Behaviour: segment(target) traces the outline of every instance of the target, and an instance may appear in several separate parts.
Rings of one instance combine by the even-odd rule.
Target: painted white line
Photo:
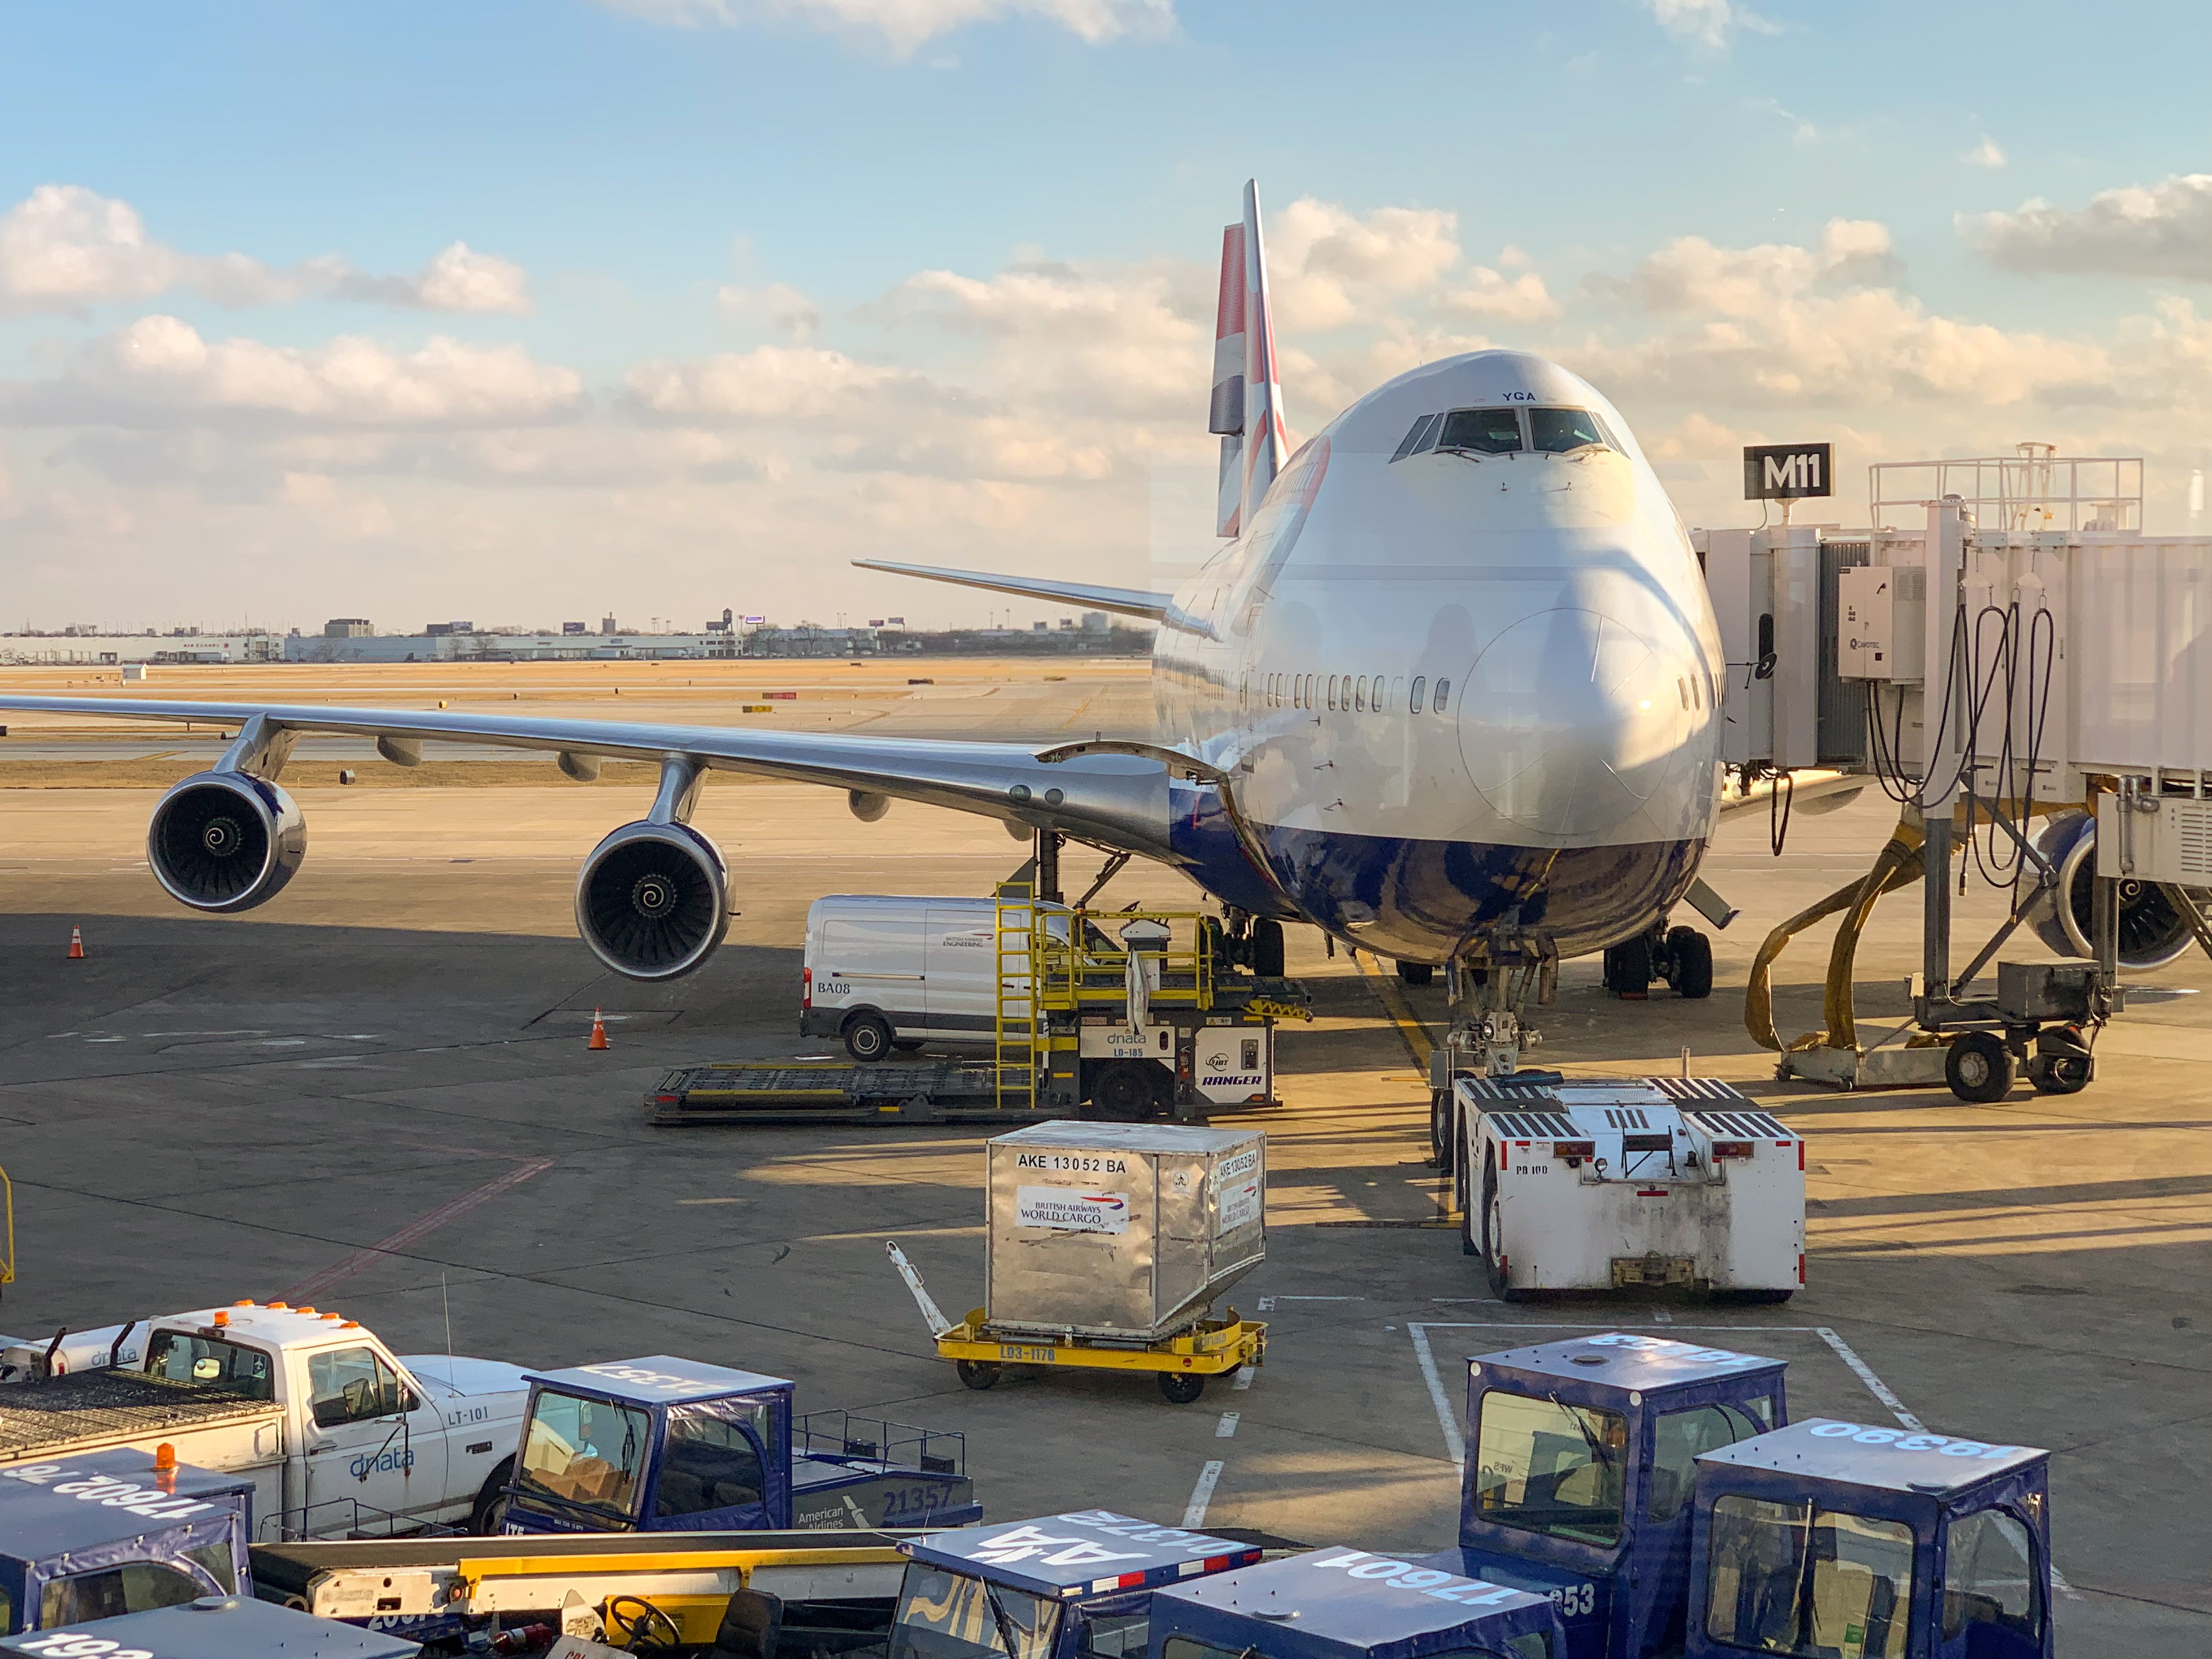
[[[1249,1364],[1239,1368],[1235,1374],[1231,1385],[1233,1390],[1241,1391],[1249,1389],[1256,1373],[1256,1367]]]
[[[1466,1450],[1455,1410],[1443,1384],[1427,1335],[1429,1327],[1418,1323],[1408,1326],[1418,1362],[1424,1376],[1449,1455],[1455,1466],[1464,1467]]]
[[[1652,1311],[1654,1320],[1659,1323],[1670,1325],[1674,1322],[1670,1314],[1662,1309],[1655,1308]]]
[[[1217,1437],[1227,1438],[1235,1437],[1241,1418],[1241,1413],[1232,1411],[1222,1413],[1216,1431]]]
[[[1204,1524],[1208,1506],[1225,1464],[1221,1461],[1210,1461],[1205,1463],[1194,1486],[1182,1520],[1184,1528],[1197,1528]]]
[[[1923,1421],[1905,1408],[1902,1401],[1872,1370],[1832,1328],[1814,1328],[1817,1334],[1901,1425],[1916,1433],[1926,1432]]]
[[[1258,1310],[1261,1312],[1272,1311],[1275,1307],[1277,1297],[1269,1296],[1261,1297],[1258,1304]]]

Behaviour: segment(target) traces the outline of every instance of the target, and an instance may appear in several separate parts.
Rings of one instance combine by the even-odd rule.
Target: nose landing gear
[[[1702,1000],[1711,995],[1713,981],[1712,952],[1710,937],[1689,927],[1666,927],[1662,921],[1647,933],[1607,948],[1603,953],[1603,988],[1624,1000],[1646,1000],[1653,980],[1662,980],[1678,994],[1687,1000]]]

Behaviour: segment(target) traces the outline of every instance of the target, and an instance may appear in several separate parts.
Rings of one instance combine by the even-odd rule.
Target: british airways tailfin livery
[[[1259,972],[1281,973],[1283,922],[1304,922],[1406,965],[1449,963],[1529,983],[1565,957],[1612,946],[1639,990],[1657,963],[1688,995],[1711,989],[1711,947],[1664,918],[1690,887],[1718,810],[1722,656],[1714,616],[1686,531],[1620,413],[1583,380],[1534,355],[1492,349],[1431,362],[1381,385],[1295,449],[1285,434],[1258,198],[1248,184],[1242,221],[1225,228],[1209,428],[1220,436],[1219,552],[1175,594],[865,561],[867,566],[1154,619],[1156,741],[1026,744],[631,724],[436,711],[88,698],[0,697],[0,708],[239,723],[238,738],[216,769],[179,783],[155,809],[149,864],[172,896],[202,911],[243,911],[279,892],[305,854],[305,822],[277,779],[299,732],[371,734],[387,759],[412,765],[428,740],[512,744],[556,752],[570,775],[589,776],[603,756],[659,762],[662,781],[647,817],[613,830],[584,863],[576,893],[578,930],[608,967],[640,980],[672,979],[704,963],[726,933],[735,884],[718,848],[689,823],[701,773],[715,768],[842,787],[864,819],[895,796],[982,813],[1037,832],[1041,849],[1066,836],[1178,866],[1221,902],[1235,947]]]

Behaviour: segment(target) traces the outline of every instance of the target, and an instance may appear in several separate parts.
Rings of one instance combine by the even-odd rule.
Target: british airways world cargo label
[[[1261,1212],[1261,1150],[1255,1146],[1224,1159],[1217,1169],[1217,1236],[1225,1235],[1259,1218]]]
[[[1105,1190],[1022,1186],[1017,1188],[1017,1226],[1085,1233],[1118,1234],[1127,1232],[1130,1201],[1127,1193]]]

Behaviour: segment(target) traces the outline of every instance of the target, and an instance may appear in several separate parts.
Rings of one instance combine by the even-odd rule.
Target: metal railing
[[[2022,443],[2014,456],[1874,464],[1869,469],[1869,523],[1877,530],[1923,528],[1926,507],[1955,495],[1971,516],[1971,526],[1986,534],[2094,532],[2139,532],[2142,529],[2143,462],[2141,458],[2057,456],[2049,444]]]
[[[965,1436],[963,1432],[927,1430],[881,1419],[860,1416],[841,1410],[824,1410],[793,1418],[793,1444],[795,1456],[823,1455],[863,1459],[932,1473],[963,1475],[965,1468]]]
[[[453,1538],[471,1536],[466,1527],[428,1522],[419,1517],[400,1515],[349,1497],[330,1499],[264,1516],[257,1530],[257,1541],[285,1543],[332,1539]]]

